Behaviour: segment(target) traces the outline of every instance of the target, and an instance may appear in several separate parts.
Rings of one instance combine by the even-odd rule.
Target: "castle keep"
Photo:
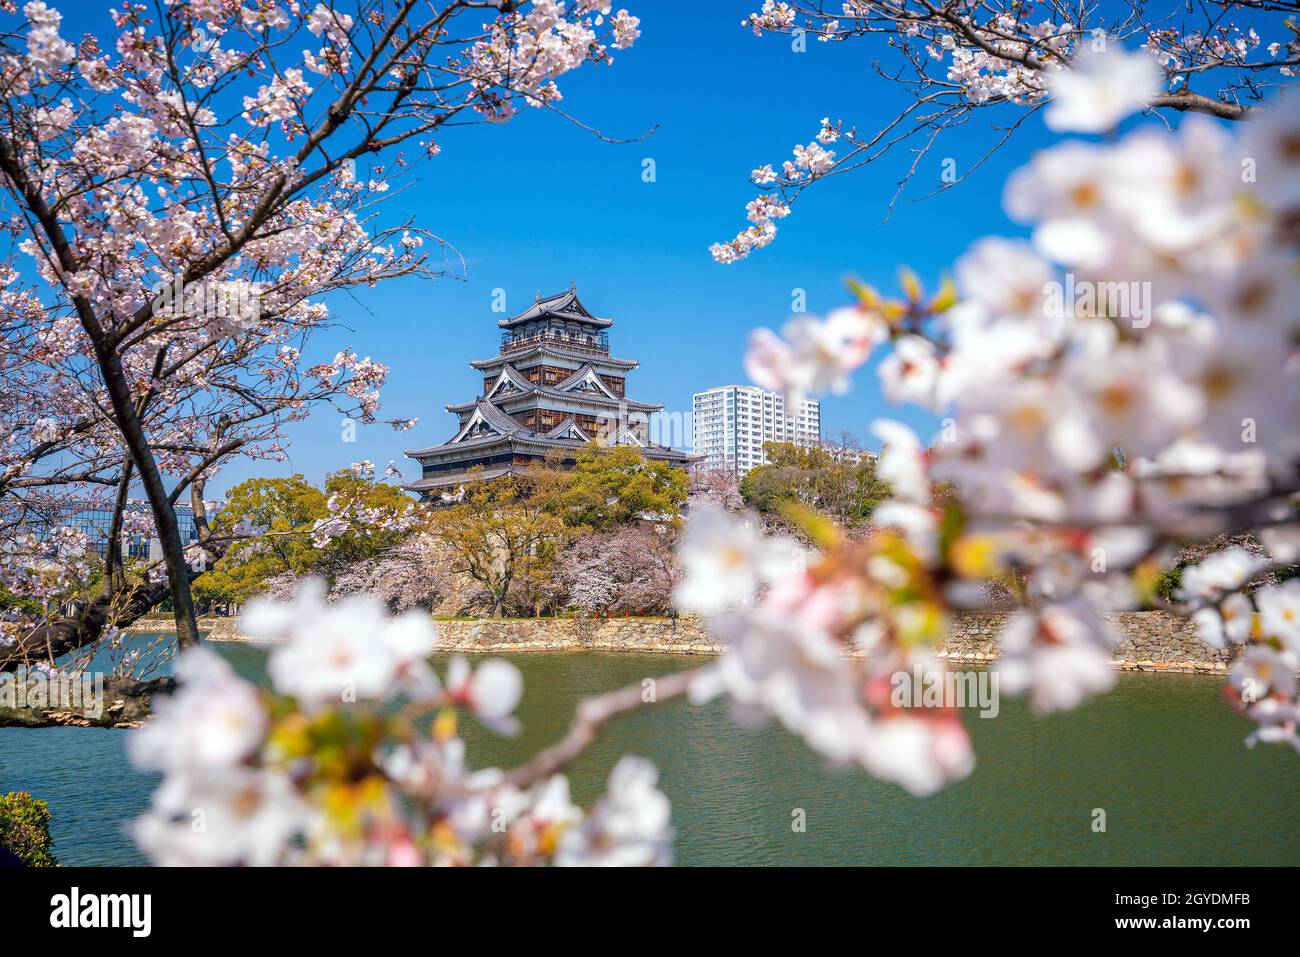
[[[522,470],[533,461],[595,441],[605,445],[634,445],[648,458],[665,460],[681,468],[695,460],[695,455],[649,442],[649,417],[664,406],[627,398],[626,377],[640,363],[610,355],[609,330],[614,321],[592,314],[579,299],[575,285],[564,293],[540,297],[525,311],[500,321],[501,339],[499,355],[469,363],[483,376],[482,394],[471,401],[445,406],[460,419],[456,434],[442,445],[406,452],[421,465],[421,478],[405,487],[426,499],[455,489],[469,478],[469,469],[482,466],[482,478],[491,479]]]

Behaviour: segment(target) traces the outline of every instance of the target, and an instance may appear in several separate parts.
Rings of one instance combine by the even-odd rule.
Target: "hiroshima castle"
[[[664,406],[630,399],[626,394],[626,376],[640,363],[611,356],[608,331],[614,321],[591,314],[579,298],[574,284],[565,293],[537,298],[527,310],[498,322],[502,330],[499,355],[469,363],[483,375],[483,394],[470,401],[445,406],[460,419],[456,434],[444,444],[406,452],[422,466],[421,479],[404,486],[427,500],[472,479],[468,471],[479,466],[478,478],[490,479],[520,471],[536,460],[574,450],[594,439],[604,445],[631,445],[647,456],[684,468],[699,456],[649,442],[649,416]]]

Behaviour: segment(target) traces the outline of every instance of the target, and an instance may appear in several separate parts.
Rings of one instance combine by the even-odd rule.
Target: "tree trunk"
[[[178,644],[182,647],[199,642],[199,638],[189,583],[189,570],[185,563],[176,518],[140,421],[143,402],[138,410],[117,349],[118,343],[106,333],[88,300],[73,294],[72,301],[83,327],[94,346],[95,357],[109,394],[113,415],[128,451],[138,470],[151,504],[158,536],[163,548],[177,626]],[[41,225],[57,257],[59,266],[67,273],[76,273],[78,265],[74,252],[55,214],[18,159],[17,151],[9,140],[0,137],[0,166],[18,190],[26,204]],[[244,227],[245,234],[251,236],[254,231],[251,219]],[[262,200],[267,209],[261,216],[265,220],[271,199],[269,194]],[[283,176],[277,184],[283,186]]]
[[[0,648],[0,673],[14,671],[23,666],[44,661],[54,661],[74,650],[91,645],[98,640],[109,625],[123,627],[137,620],[167,597],[169,592],[163,584],[144,585],[129,594],[96,596],[85,604],[74,617],[58,618],[38,626],[29,633],[17,635],[13,644]]]
[[[123,462],[122,478],[116,493],[105,555],[104,594],[110,597],[123,589],[125,583],[124,570],[124,559],[121,541],[125,512],[128,501],[129,487],[132,476],[132,460],[128,455]]]
[[[495,618],[499,618],[504,617],[503,612],[503,606],[514,574],[510,572],[503,578],[499,593],[494,593],[494,600],[490,617]]]
[[[178,645],[183,648],[200,641],[190,585],[190,569],[186,564],[176,516],[142,427],[119,357],[115,352],[100,351],[97,347],[97,355],[119,428],[149,499],[156,529],[164,554],[164,559],[174,610]]]

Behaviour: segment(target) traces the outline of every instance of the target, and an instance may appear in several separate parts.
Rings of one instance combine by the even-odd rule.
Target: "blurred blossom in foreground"
[[[563,774],[544,775],[534,783],[512,783],[501,769],[466,770],[464,743],[457,733],[459,709],[467,709],[489,728],[508,734],[519,728],[513,713],[522,693],[522,679],[513,664],[491,658],[473,667],[463,658],[453,658],[442,680],[426,659],[437,645],[433,622],[422,611],[391,618],[370,598],[349,598],[329,606],[319,583],[307,583],[292,602],[252,602],[240,628],[261,639],[274,641],[268,668],[273,687],[266,692],[241,679],[219,656],[201,646],[182,653],[176,670],[180,689],[159,704],[156,718],[131,737],[130,753],[137,766],[164,774],[149,811],[134,824],[137,842],[157,864],[210,865],[330,864],[335,865],[654,865],[671,863],[670,809],[650,761],[625,756],[610,774],[608,791],[588,814],[571,802]]]
[[[846,540],[822,521],[802,521],[802,530],[821,550],[811,565],[770,581],[755,602],[728,600],[711,627],[728,641],[724,657],[694,683],[697,700],[725,692],[742,720],[773,717],[825,754],[924,794],[968,773],[973,762],[962,722],[950,709],[893,709],[878,690],[903,661],[944,641],[951,613],[993,593],[1017,607],[1000,636],[1002,687],[1044,713],[1071,709],[1114,686],[1113,637],[1100,613],[1169,602],[1156,586],[1182,546],[1236,535],[1249,540],[1180,565],[1171,608],[1191,618],[1207,646],[1234,649],[1227,694],[1259,726],[1248,742],[1287,742],[1299,748],[1295,673],[1300,662],[1297,495],[1300,490],[1300,317],[1295,224],[1300,214],[1300,111],[1290,90],[1232,131],[1201,117],[1187,117],[1178,130],[1141,129],[1110,143],[1067,141],[1040,153],[1008,180],[1007,212],[1033,229],[1032,241],[981,238],[955,266],[961,296],[923,297],[918,280],[904,272],[905,298],[894,301],[859,286],[854,316],[872,346],[890,340],[879,370],[883,394],[943,416],[943,430],[928,447],[901,423],[881,419],[871,426],[884,445],[876,473],[893,487],[866,539]],[[1153,62],[1144,54],[1112,51],[1078,56],[1075,69],[1051,75],[1050,126],[1082,132],[1109,130],[1156,92]],[[755,381],[771,388],[839,391],[869,349],[817,349],[843,321],[843,309],[824,322],[800,317],[779,336],[755,333],[746,365]],[[720,590],[712,566],[696,560],[688,538],[681,595]],[[751,532],[710,527],[711,541],[743,541],[746,554],[758,554]],[[733,585],[735,596],[753,593],[753,575]]]
[[[1090,46],[1083,46],[1071,60],[1070,68],[1052,72],[1047,87],[1052,98],[1044,117],[1045,124],[1054,131],[1096,133],[1110,129],[1130,113],[1145,106],[1146,102],[1160,91],[1160,72],[1154,58],[1143,51],[1128,53],[1117,44],[1107,44],[1103,50],[1095,50]]]
[[[737,519],[721,509],[707,506],[696,509],[689,518],[679,550],[679,557],[687,574],[674,596],[676,605],[682,610],[702,614],[712,614],[749,603],[761,587],[788,574],[799,563],[801,548],[793,539],[763,535],[756,515]]]

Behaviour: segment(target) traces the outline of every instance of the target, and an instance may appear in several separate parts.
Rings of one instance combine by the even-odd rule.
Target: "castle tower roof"
[[[483,392],[469,401],[445,406],[460,419],[455,435],[440,445],[406,452],[421,464],[422,478],[404,487],[427,496],[464,482],[477,467],[484,479],[507,475],[548,454],[570,455],[589,440],[608,445],[635,445],[646,457],[685,467],[699,456],[648,441],[650,416],[663,408],[661,404],[636,401],[626,396],[626,375],[638,363],[610,357],[607,330],[613,320],[593,315],[579,300],[575,284],[568,291],[543,298],[539,294],[530,308],[497,323],[503,328],[501,353],[491,359],[471,362],[471,366],[485,373]]]
[[[599,329],[607,328],[613,324],[613,320],[595,316],[579,300],[575,283],[566,291],[545,297],[537,296],[534,303],[521,313],[499,321],[498,325],[504,329],[512,329],[523,324],[549,318],[567,322],[573,322]]]

